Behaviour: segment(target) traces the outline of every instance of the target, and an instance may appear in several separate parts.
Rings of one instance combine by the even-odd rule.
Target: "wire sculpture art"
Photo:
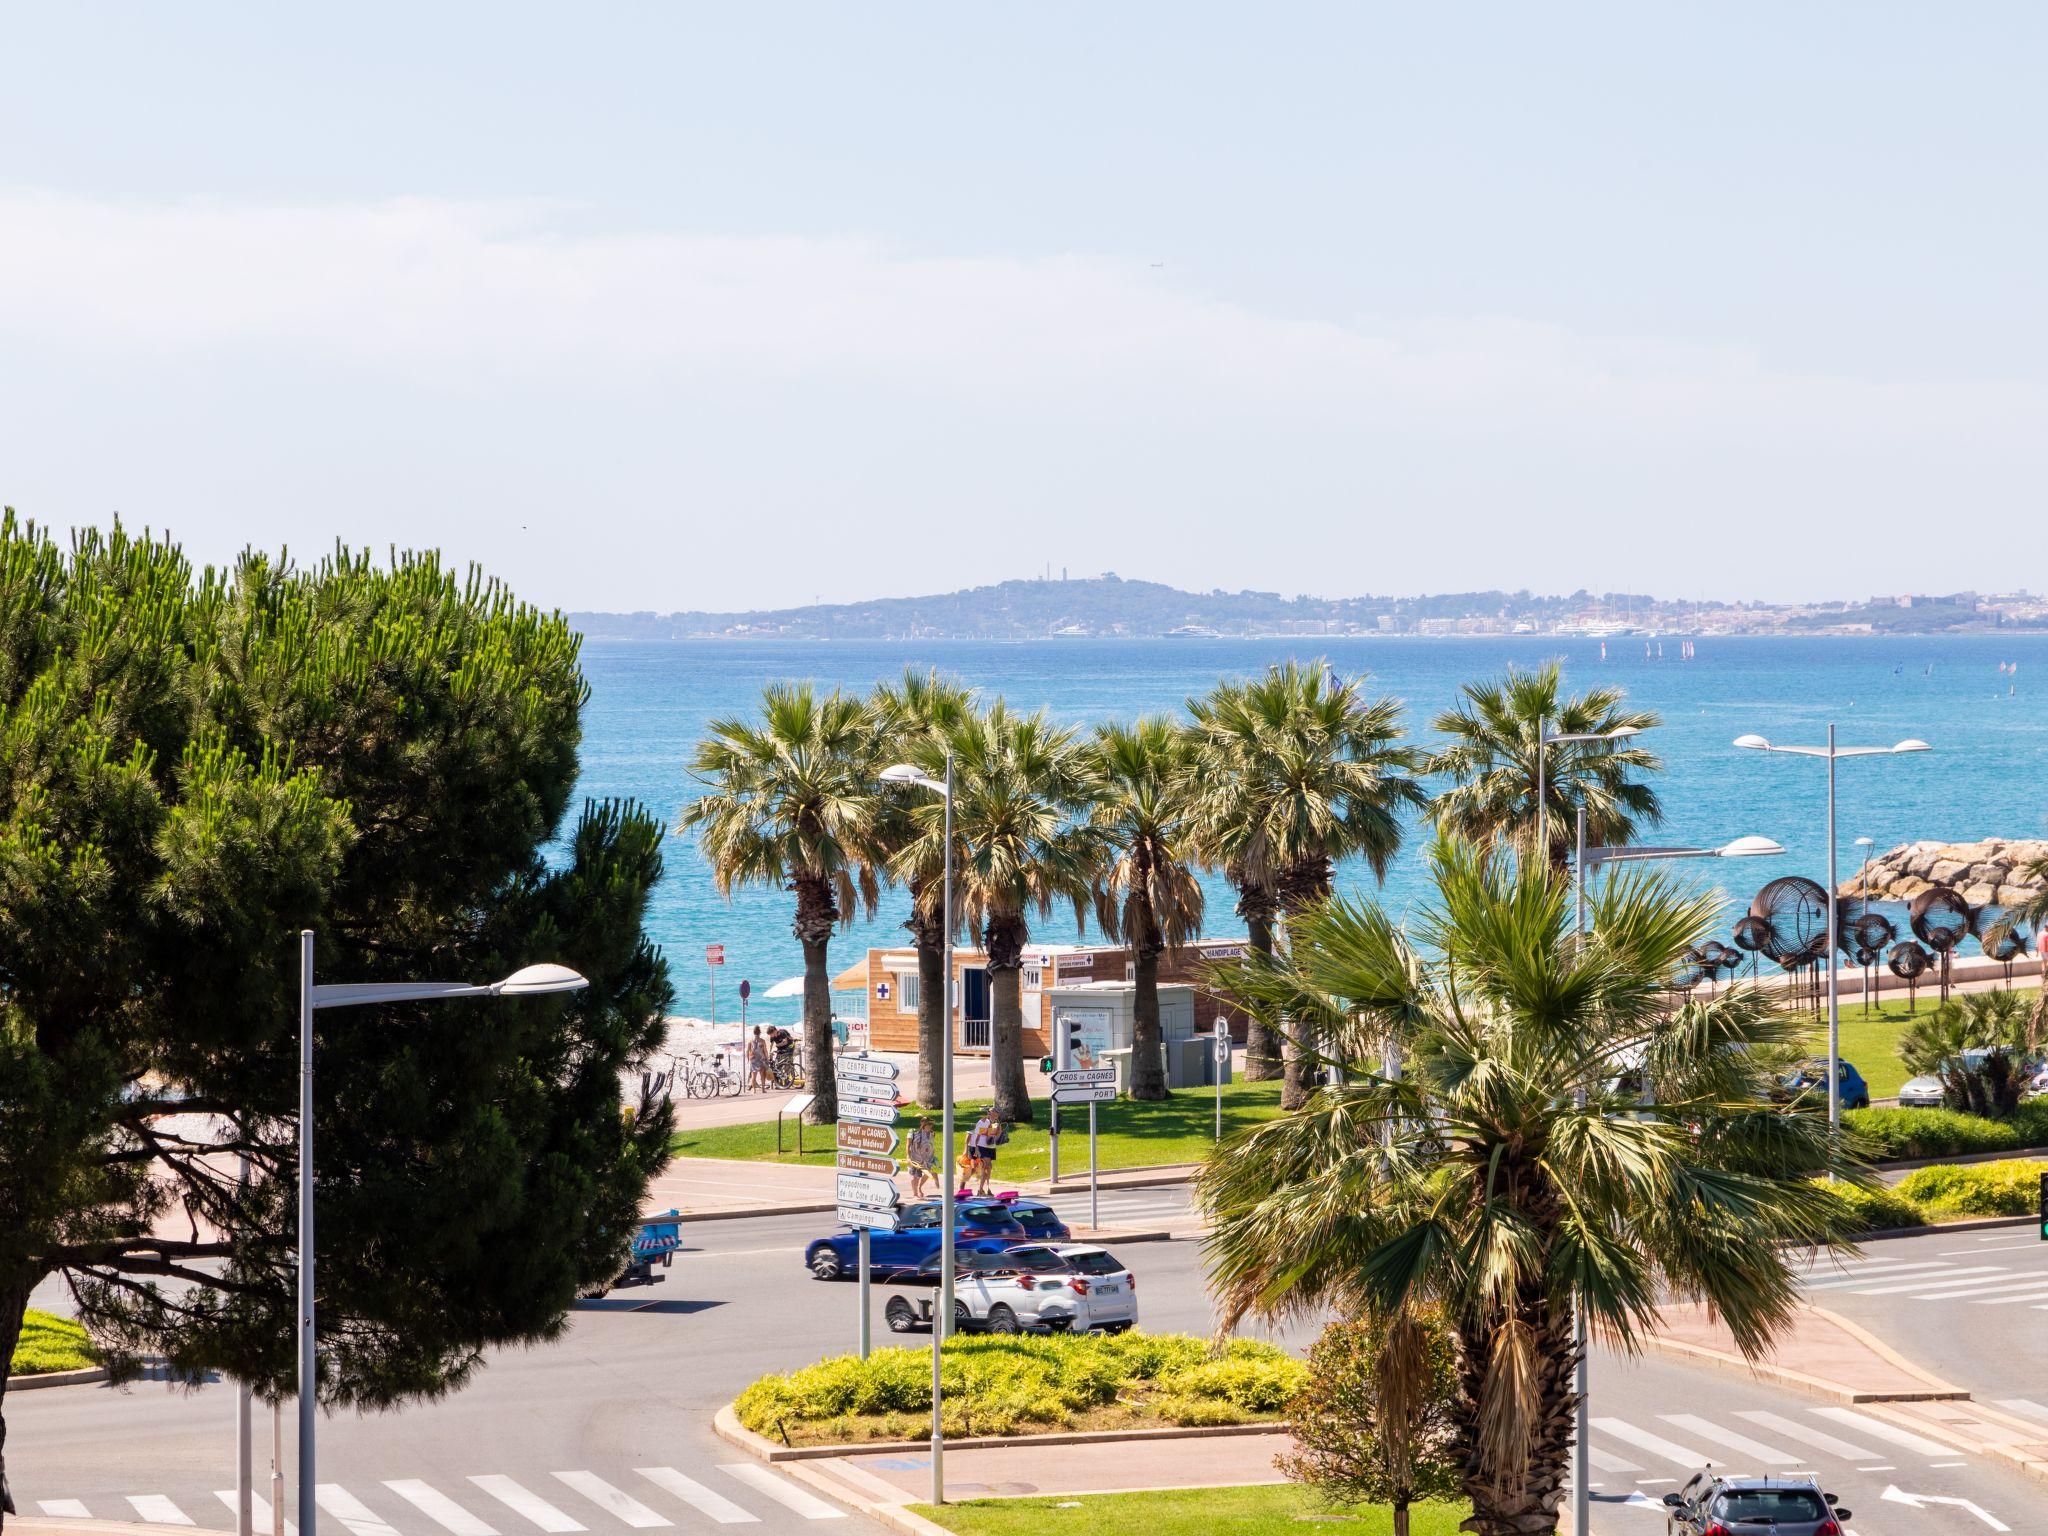
[[[1801,971],[1813,967],[1815,1008],[1819,1003],[1818,965],[1828,952],[1828,893],[1820,884],[1803,876],[1786,876],[1771,881],[1760,889],[1751,904],[1750,915],[1766,922],[1770,937],[1761,950],[1793,977],[1796,990]]]
[[[1888,961],[1888,966],[1892,973],[1907,982],[1909,994],[1909,1014],[1915,1012],[1918,981],[1932,963],[1930,953],[1917,942],[1909,939],[1901,942],[1894,947]]]
[[[1917,939],[1939,959],[1941,997],[1945,1002],[1949,995],[1953,951],[1972,930],[1972,914],[1968,903],[1950,886],[1934,885],[1913,898],[1908,909],[1909,923]]]

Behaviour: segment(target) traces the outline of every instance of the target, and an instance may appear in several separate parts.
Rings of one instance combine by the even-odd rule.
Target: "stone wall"
[[[2048,840],[1994,838],[1972,843],[1917,842],[1897,847],[1869,862],[1869,890],[1872,900],[1908,900],[1935,885],[1950,885],[1973,907],[1987,905],[2010,906],[2038,892],[2041,884],[2024,873],[2035,861],[2048,859]],[[1851,897],[1863,895],[1863,872],[1859,866],[1838,888],[1838,896]]]

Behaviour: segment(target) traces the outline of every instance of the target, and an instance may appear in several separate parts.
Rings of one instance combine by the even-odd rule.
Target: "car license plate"
[[[1107,1295],[1121,1294],[1122,1288],[1120,1284],[1112,1282],[1098,1283],[1094,1288],[1098,1294]]]

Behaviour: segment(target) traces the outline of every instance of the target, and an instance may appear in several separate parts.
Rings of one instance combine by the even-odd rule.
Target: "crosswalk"
[[[355,1536],[517,1536],[634,1530],[761,1524],[765,1513],[780,1521],[792,1516],[809,1521],[845,1519],[847,1512],[767,1466],[751,1462],[717,1463],[717,1486],[668,1466],[635,1467],[630,1476],[569,1469],[520,1479],[500,1473],[470,1475],[459,1485],[438,1486],[422,1478],[395,1478],[353,1488],[337,1483],[318,1483],[314,1499],[325,1517],[321,1526]],[[57,1519],[110,1519],[166,1526],[218,1525],[201,1506],[204,1494],[180,1502],[169,1494],[154,1492],[100,1497],[35,1499],[40,1514]],[[268,1499],[254,1497],[254,1529],[265,1533],[275,1528]],[[232,1512],[238,1505],[235,1489],[213,1490],[211,1495]],[[285,1536],[297,1536],[296,1524],[286,1521]]]
[[[1122,1189],[1105,1189],[1100,1195],[1100,1213],[1104,1226],[1185,1231],[1201,1221],[1192,1205],[1190,1189],[1185,1185]],[[1078,1228],[1088,1225],[1090,1210],[1088,1197],[1085,1193],[1076,1196],[1064,1193],[1052,1202],[1068,1225]]]
[[[1785,1404],[1782,1410],[1736,1409],[1716,1418],[1693,1412],[1661,1413],[1639,1422],[1612,1416],[1592,1416],[1587,1460],[1602,1477],[1649,1487],[1677,1482],[1710,1465],[1727,1472],[1776,1475],[1796,1473],[1881,1472],[1963,1464],[1965,1458],[1953,1447],[1857,1408]],[[2048,1406],[2015,1399],[2000,1406],[2048,1422]],[[1593,1488],[1608,1486],[1607,1481],[1588,1481]]]
[[[2048,1254],[2037,1240],[2015,1241],[2010,1232],[1976,1239],[1970,1243],[1928,1255],[1924,1248],[1902,1257],[1875,1252],[1843,1265],[1823,1259],[1801,1280],[1806,1293],[1824,1301],[1830,1295],[1895,1297],[1918,1302],[1944,1302],[1989,1307],[2014,1307],[2048,1311]]]

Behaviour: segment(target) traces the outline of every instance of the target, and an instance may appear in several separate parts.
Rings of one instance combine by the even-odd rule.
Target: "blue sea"
[[[1610,638],[1604,662],[1595,639],[1457,638],[1058,640],[1027,642],[589,642],[582,653],[593,693],[585,717],[582,794],[637,798],[670,823],[698,790],[685,769],[692,747],[713,718],[748,712],[766,683],[798,677],[862,692],[909,667],[935,666],[990,695],[1077,724],[1179,709],[1221,677],[1253,673],[1282,658],[1323,659],[1403,702],[1411,736],[1428,743],[1430,721],[1468,680],[1560,657],[1572,691],[1613,682],[1664,720],[1646,739],[1667,763],[1658,783],[1667,819],[1646,841],[1715,844],[1751,832],[1779,840],[1787,858],[1683,866],[1745,904],[1759,882],[1784,873],[1825,878],[1825,764],[1815,760],[1734,750],[1732,738],[1753,731],[1781,743],[1821,743],[1832,721],[1842,744],[1887,744],[1912,735],[1932,743],[1933,753],[1843,762],[1839,768],[1839,861],[1844,877],[1861,862],[1855,838],[1869,835],[1879,851],[1908,840],[2048,835],[2048,636],[1699,638],[1695,660],[1682,660],[1676,638],[1646,659],[1642,637]],[[760,1003],[762,991],[801,969],[786,892],[758,889],[720,898],[690,840],[672,837],[648,926],[669,957],[679,1013],[709,1014],[715,981],[719,1017],[735,1016],[740,979],[754,983],[756,1019],[795,1015],[796,1003]],[[878,913],[835,939],[835,969],[869,946],[903,942],[904,900],[893,892]],[[1414,836],[1378,895],[1398,909],[1422,897],[1424,836]],[[1241,933],[1226,885],[1209,880],[1209,934]],[[1075,940],[1071,919],[1055,917],[1035,932],[1046,943]],[[726,965],[714,973],[703,961],[705,944],[723,943]],[[1363,867],[1343,870],[1339,885],[1372,891]]]

